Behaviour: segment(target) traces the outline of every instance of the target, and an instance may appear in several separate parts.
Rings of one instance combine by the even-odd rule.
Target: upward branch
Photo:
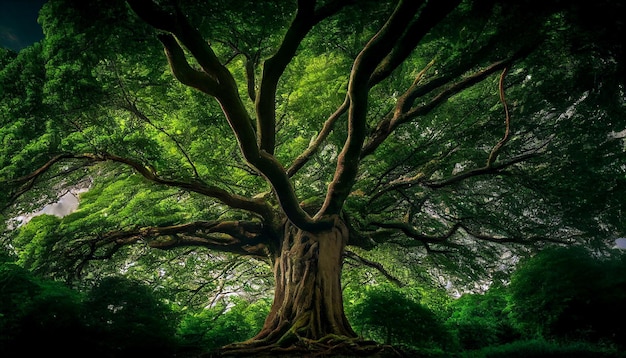
[[[315,4],[315,0],[299,0],[297,13],[283,40],[277,52],[270,58],[265,61],[259,90],[257,93],[256,104],[257,126],[259,147],[263,150],[270,154],[274,154],[275,142],[275,99],[278,80],[293,57],[299,44],[313,26],[313,16]]]
[[[275,131],[273,114],[264,113],[266,119],[261,119],[263,130],[262,140],[257,143],[257,137],[247,110],[239,94],[237,83],[228,69],[222,65],[209,44],[204,40],[199,31],[192,26],[178,8],[171,12],[167,12],[150,0],[127,0],[132,8],[142,19],[156,28],[172,34],[159,36],[165,48],[173,74],[183,83],[192,86],[217,99],[238,142],[242,154],[248,164],[262,174],[273,187],[281,207],[289,220],[298,227],[305,230],[311,230],[321,227],[329,227],[332,223],[326,220],[314,220],[300,207],[293,186],[285,170],[273,155],[273,136],[266,133]],[[260,91],[257,97],[263,102],[275,99],[275,85],[287,64],[291,59],[299,43],[312,25],[307,25],[301,28],[299,24],[294,24],[290,30],[284,44],[269,65],[267,74],[263,80],[269,83],[265,89]],[[301,19],[307,19],[314,16],[312,12],[315,2],[310,0],[299,1]],[[179,42],[188,50],[201,67],[202,71],[193,70],[186,59]],[[319,21],[323,17],[319,16],[310,22]]]
[[[354,61],[348,85],[348,96],[350,103],[348,111],[348,136],[341,152],[337,160],[337,165],[334,177],[329,187],[324,203],[317,216],[330,215],[339,213],[351,189],[358,171],[360,152],[366,136],[366,118],[368,106],[369,80],[372,74],[383,59],[392,49],[397,40],[401,37],[407,26],[411,22],[419,7],[419,3],[414,1],[400,1],[398,5],[387,21],[362,50]]]
[[[279,48],[273,56],[265,61],[260,85],[256,100],[257,130],[259,147],[268,153],[273,155],[275,147],[276,115],[275,109],[277,85],[287,66],[295,56],[297,48],[315,24],[331,16],[346,6],[349,2],[342,0],[334,0],[315,10],[316,0],[298,0],[298,10]]]

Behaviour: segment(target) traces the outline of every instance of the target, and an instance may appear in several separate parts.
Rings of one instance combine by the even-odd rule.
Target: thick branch
[[[170,249],[187,246],[196,246],[209,247],[218,251],[235,253],[247,255],[265,256],[264,245],[266,238],[261,235],[262,229],[261,223],[235,221],[225,222],[208,222],[202,221],[178,225],[161,227],[147,227],[131,230],[115,231],[106,233],[92,240],[98,246],[103,246],[108,244],[123,245],[128,245],[141,240],[146,240],[150,247],[161,249]]]
[[[331,16],[350,3],[343,0],[332,1],[315,11],[316,0],[298,0],[298,10],[279,48],[275,54],[264,62],[262,77],[256,99],[256,105],[258,144],[260,148],[270,154],[274,153],[275,146],[276,118],[275,108],[277,84],[287,66],[296,54],[299,45],[315,24]]]
[[[131,7],[142,19],[155,28],[166,31],[174,35],[176,40],[172,35],[160,35],[159,38],[163,44],[175,77],[185,84],[198,89],[214,97],[218,100],[237,139],[242,152],[246,158],[250,157],[254,158],[259,156],[259,150],[255,141],[256,136],[252,126],[250,117],[239,95],[237,85],[230,71],[222,65],[209,44],[203,38],[199,31],[190,24],[184,14],[176,7],[169,12],[161,8],[150,0],[127,0]],[[182,49],[178,44],[176,39],[183,44],[202,68],[203,72],[191,68]]]
[[[264,152],[260,152],[260,157],[253,162],[253,165],[260,170],[263,175],[268,179],[277,195],[280,205],[290,222],[299,228],[306,231],[314,231],[320,229],[327,229],[332,227],[333,221],[323,218],[315,219],[311,218],[302,208],[295,194],[295,190],[292,183],[285,170],[273,156]]]
[[[497,62],[443,89],[427,103],[418,106],[412,107],[413,103],[418,96],[424,94],[421,86],[417,86],[415,82],[399,99],[393,116],[386,117],[379,123],[374,131],[370,134],[370,138],[367,143],[363,146],[361,157],[364,157],[373,153],[397,127],[418,117],[429,113],[447,100],[447,99],[469,87],[483,80],[492,74],[506,67],[513,59],[506,60]],[[425,87],[430,88],[427,84]]]
[[[83,156],[90,157],[96,161],[112,161],[125,164],[130,166],[147,179],[156,183],[179,188],[205,195],[217,199],[232,208],[250,211],[258,214],[264,218],[268,222],[273,222],[274,214],[270,206],[261,199],[251,199],[238,195],[229,193],[222,189],[215,186],[211,186],[200,182],[188,182],[165,179],[158,176],[154,169],[146,166],[140,162],[110,154],[101,154],[97,155],[87,154]]]
[[[299,45],[302,40],[313,26],[313,17],[315,5],[315,0],[298,0],[298,11],[279,48],[273,56],[265,61],[260,85],[257,93],[256,104],[257,125],[258,143],[260,148],[270,154],[274,154],[275,142],[275,103],[277,84],[285,69],[294,56]]]
[[[198,30],[192,27],[177,7],[171,14],[161,9],[150,0],[129,0],[130,5],[137,14],[152,26],[172,33],[189,51],[207,75],[204,79],[213,81],[209,87],[202,87],[194,81],[201,75],[189,66],[181,49],[170,35],[161,36],[167,51],[174,71],[190,84],[194,84],[198,87],[208,89],[205,93],[216,97],[236,137],[242,154],[247,162],[267,178],[277,194],[280,204],[290,221],[301,229],[312,230],[320,226],[331,226],[330,222],[313,221],[300,207],[293,186],[280,163],[273,156],[273,139],[263,139],[260,148],[256,141],[257,137],[250,117],[239,95],[237,84],[229,70],[221,64],[208,43],[202,37]],[[268,85],[270,90],[260,90],[257,97],[266,100],[271,99],[273,107],[275,85],[286,65],[290,61],[297,46],[310,27],[312,22],[306,19],[312,17],[315,1],[300,0],[300,20],[307,20],[305,25],[294,23],[288,32],[288,35],[274,59],[270,61],[262,82],[269,78],[261,87]],[[187,186],[192,190],[200,188],[188,183],[169,182],[156,176],[138,163],[128,163],[149,179],[166,185]],[[267,131],[274,132],[273,113],[267,121],[259,119],[264,132],[261,138],[274,138]],[[235,204],[250,203],[237,199]],[[231,201],[235,196],[227,196]]]
[[[216,199],[233,208],[249,211],[257,214],[263,218],[269,223],[273,223],[275,214],[269,205],[261,199],[252,199],[229,193],[222,189],[215,186],[211,186],[198,181],[190,182],[171,180],[160,177],[153,168],[142,163],[134,160],[106,153],[98,154],[87,153],[79,155],[69,154],[64,154],[56,156],[34,172],[28,175],[9,182],[8,184],[28,184],[34,181],[49,170],[56,164],[66,159],[72,159],[87,160],[91,162],[96,162],[111,161],[124,164],[131,167],[145,178],[155,183],[183,189],[205,195]]]
[[[418,20],[414,22],[388,56],[383,60],[372,74],[368,83],[368,88],[371,88],[389,76],[396,67],[403,62],[417,45],[419,41],[428,31],[433,26],[439,21],[453,8],[457,5],[458,1],[456,0],[443,5],[435,6],[429,3]],[[346,97],[345,101],[341,105],[327,120],[315,140],[292,164],[288,170],[288,175],[291,177],[304,165],[319,148],[324,140],[332,130],[337,119],[346,112],[350,103],[350,98]],[[432,61],[418,76],[419,79],[433,63]]]
[[[183,50],[173,36],[168,34],[161,34],[158,37],[164,47],[167,58],[172,72],[176,79],[186,85],[197,89],[212,96],[216,96],[218,94],[219,86],[215,78],[214,78],[205,72],[194,69],[190,66],[186,58]]]
[[[400,1],[395,10],[381,29],[368,43],[356,58],[353,65],[348,86],[348,96],[350,100],[350,106],[348,110],[348,136],[344,146],[338,158],[335,174],[330,186],[324,203],[317,216],[337,214],[341,209],[345,200],[349,194],[358,171],[360,153],[366,134],[366,118],[368,106],[369,81],[373,72],[403,33],[406,27],[418,10],[419,4],[414,1]]]
[[[136,161],[109,154],[93,156],[93,160],[108,160],[123,163],[129,165],[146,178],[154,182],[195,192],[218,199],[225,204],[233,208],[246,210],[259,214],[269,223],[275,223],[275,216],[273,211],[263,199],[257,198],[252,199],[229,193],[222,189],[214,186],[210,186],[200,182],[186,182],[170,180],[159,177],[154,170]],[[325,220],[313,220],[300,206],[291,182],[278,162],[270,155],[261,152],[259,157],[253,164],[266,176],[276,192],[280,204],[289,220],[295,225],[304,230],[310,231],[331,226],[332,222]]]
[[[428,1],[420,13],[418,19],[411,24],[392,50],[382,61],[376,70],[372,75],[370,82],[374,85],[387,78],[399,65],[405,61],[425,35],[458,5],[461,0],[447,0],[445,1]],[[420,8],[425,1],[419,1]]]

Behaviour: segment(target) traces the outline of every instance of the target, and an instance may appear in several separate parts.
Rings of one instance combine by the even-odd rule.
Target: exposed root
[[[389,346],[381,345],[375,342],[330,334],[318,340],[312,340],[295,335],[295,340],[291,345],[287,346],[276,343],[269,344],[261,341],[249,341],[224,347],[220,351],[207,355],[202,358],[235,357],[304,357],[310,358],[321,357],[406,357],[403,353]]]

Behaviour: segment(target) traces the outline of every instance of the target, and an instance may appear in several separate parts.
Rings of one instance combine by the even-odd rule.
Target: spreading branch
[[[441,180],[425,181],[421,184],[432,189],[440,188],[461,182],[462,181],[469,178],[485,175],[490,175],[502,173],[506,169],[516,164],[521,163],[539,155],[541,151],[547,144],[547,142],[533,150],[517,156],[505,161],[499,162],[498,164],[472,169]]]
[[[148,227],[126,230],[120,230],[99,234],[94,237],[76,241],[64,254],[68,257],[73,257],[77,263],[75,271],[78,277],[86,265],[91,261],[100,261],[110,259],[122,248],[136,243],[140,241],[146,242],[150,247],[165,250],[183,247],[205,247],[217,251],[257,257],[266,257],[265,243],[268,238],[263,236],[263,228],[260,223],[235,221],[218,222],[214,221],[209,222],[201,221],[186,224],[158,227]]]
[[[257,135],[252,125],[252,120],[240,96],[237,84],[232,74],[219,60],[208,43],[203,38],[199,31],[193,27],[179,9],[169,12],[162,9],[150,0],[128,0],[131,7],[142,19],[155,28],[168,32],[172,35],[161,35],[160,38],[166,49],[172,70],[176,77],[181,77],[188,84],[216,98],[238,142],[240,150],[247,163],[263,175],[272,186],[280,204],[288,219],[299,228],[309,231],[332,227],[332,221],[325,219],[313,219],[300,207],[293,185],[284,168],[273,155],[273,139],[275,127],[273,115],[258,119],[257,124],[264,128],[259,132],[260,139],[257,144]],[[270,97],[273,103],[275,96],[275,84],[294,54],[297,46],[315,21],[323,20],[322,15],[314,16],[315,1],[307,0],[300,0],[298,13],[304,25],[293,23],[277,54],[266,65],[256,101],[266,102]],[[198,63],[206,75],[192,69],[184,56],[178,41],[187,49]],[[339,9],[342,2],[330,2],[330,9]],[[199,76],[210,84],[196,85]],[[324,10],[321,14],[331,14]]]
[[[269,223],[275,222],[274,218],[275,214],[271,208],[263,199],[257,198],[248,198],[227,192],[226,190],[197,181],[190,182],[166,179],[159,176],[153,167],[132,159],[122,157],[107,153],[95,154],[91,153],[79,154],[81,155],[69,154],[63,154],[55,156],[42,166],[29,175],[10,181],[6,184],[14,186],[18,186],[18,193],[22,193],[32,187],[37,179],[39,178],[55,165],[65,160],[85,160],[90,164],[97,162],[111,161],[129,166],[145,178],[154,183],[179,188],[214,198],[235,209],[242,209],[259,215]]]
[[[510,243],[526,245],[534,245],[538,242],[549,242],[553,243],[566,244],[570,243],[569,241],[551,237],[537,236],[531,236],[527,237],[521,236],[515,236],[493,235],[477,232],[462,222],[458,222],[451,226],[446,232],[441,235],[434,236],[426,235],[421,232],[415,227],[409,223],[397,221],[381,222],[374,221],[370,225],[395,231],[402,232],[405,236],[418,242],[424,246],[429,253],[441,252],[445,253],[446,251],[438,251],[431,249],[430,244],[434,244],[459,248],[463,246],[450,240],[462,231],[465,235],[481,241],[497,243]],[[393,235],[388,235],[389,240]]]
[[[224,222],[210,221],[200,221],[186,224],[160,227],[146,227],[130,230],[112,231],[87,240],[99,246],[103,246],[111,244],[120,245],[128,245],[141,240],[146,241],[150,247],[161,249],[170,249],[188,246],[197,246],[208,247],[223,252],[229,252],[247,255],[264,256],[263,248],[267,237],[262,237],[262,224],[253,222],[229,221]]]
[[[494,73],[502,69],[511,63],[514,58],[496,62],[481,70],[475,72],[459,81],[441,89],[442,90],[426,103],[417,106],[413,106],[416,99],[435,90],[433,84],[444,86],[440,81],[435,81],[431,84],[419,85],[419,82],[415,82],[398,100],[393,116],[386,117],[381,120],[369,136],[369,140],[364,145],[361,152],[361,157],[367,156],[373,153],[400,125],[416,119],[429,113],[454,95],[478,83]]]
[[[387,271],[382,264],[367,259],[351,251],[346,250],[345,255],[346,257],[351,259],[363,265],[373,268],[382,274],[386,278],[391,282],[397,286],[402,287],[406,285],[400,280]]]

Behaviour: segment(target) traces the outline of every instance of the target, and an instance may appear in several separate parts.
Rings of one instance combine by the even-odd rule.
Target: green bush
[[[88,292],[84,302],[85,318],[96,350],[111,357],[149,356],[154,357],[170,357],[175,349],[175,337],[177,322],[177,317],[169,307],[159,299],[149,287],[139,282],[119,277],[109,277],[102,280]]]
[[[548,341],[541,339],[523,340],[503,345],[488,347],[478,351],[463,352],[458,358],[560,358],[621,358],[625,357],[624,353],[620,353],[618,350],[582,342],[557,343]]]
[[[37,354],[43,350],[48,354],[60,354],[73,357],[85,352],[84,337],[84,326],[81,320],[81,310],[80,297],[78,293],[56,282],[40,280],[28,271],[10,262],[0,263],[0,356],[12,357],[18,354],[25,355]]]
[[[372,287],[367,287],[360,297],[351,305],[346,310],[355,331],[365,338],[388,344],[401,345],[424,348],[444,346],[449,339],[447,332],[438,317],[430,310],[415,300],[409,297],[400,289],[387,285],[381,285]]]
[[[494,286],[483,294],[466,294],[451,303],[452,315],[446,320],[446,326],[455,336],[461,349],[468,350],[473,350],[492,345],[497,345],[511,342],[519,338],[520,334],[515,330],[508,316],[507,309],[508,302],[506,288],[501,286]]]
[[[580,340],[592,342],[607,342],[624,347],[626,340],[626,312],[623,305],[626,300],[626,258],[618,256],[614,257],[595,257],[586,249],[578,247],[546,249],[522,264],[512,277],[509,289],[511,293],[511,316],[516,324],[529,335],[564,340]]]

